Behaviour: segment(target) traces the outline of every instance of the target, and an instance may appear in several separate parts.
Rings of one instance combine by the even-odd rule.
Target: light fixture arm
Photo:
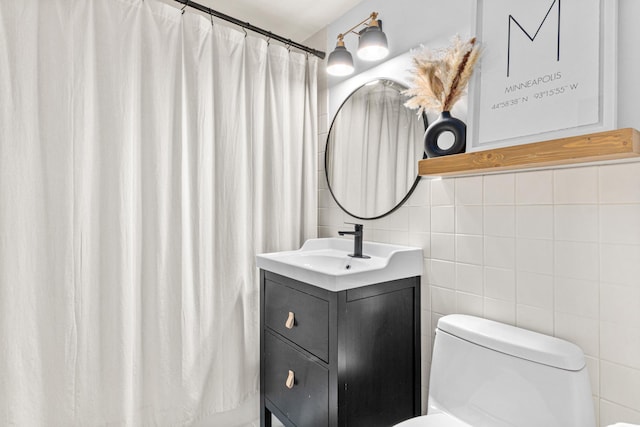
[[[339,42],[343,41],[345,35],[351,33],[358,35],[359,33],[353,31],[360,26],[368,22],[368,25],[371,26],[371,25],[378,26],[377,18],[378,14],[377,12],[372,12],[371,15],[366,18],[347,30],[337,36]]]

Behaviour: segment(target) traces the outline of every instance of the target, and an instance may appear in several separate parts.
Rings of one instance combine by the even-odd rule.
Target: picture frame
[[[533,2],[526,0],[476,0],[472,28],[483,50],[469,89],[470,107],[467,140],[467,152],[542,141],[614,129],[617,123],[617,0],[546,0],[542,2]]]

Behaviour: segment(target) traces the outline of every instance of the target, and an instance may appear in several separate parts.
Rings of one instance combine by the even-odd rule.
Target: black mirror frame
[[[345,99],[337,110],[334,116],[326,138],[325,147],[324,169],[326,182],[331,195],[338,206],[346,213],[352,217],[362,220],[374,220],[382,218],[391,214],[405,204],[414,191],[421,179],[421,175],[417,174],[416,178],[405,196],[401,201],[388,211],[382,214],[372,217],[365,217],[356,215],[353,213],[348,211],[345,207],[341,205],[334,193],[329,181],[327,163],[328,163],[329,145],[329,139],[337,116],[341,109],[351,96],[354,93],[371,82],[377,80],[384,80],[391,81],[399,85],[406,86],[402,83],[388,78],[377,78],[358,87],[351,92]],[[422,116],[425,132],[429,124],[426,114],[423,111]],[[423,159],[427,159],[427,154],[423,151]],[[421,159],[416,159],[416,164],[419,160]]]

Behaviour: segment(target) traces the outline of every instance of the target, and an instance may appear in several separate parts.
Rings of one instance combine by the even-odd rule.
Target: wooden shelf
[[[423,176],[441,176],[479,174],[522,169],[624,159],[635,158],[640,158],[640,132],[632,128],[625,128],[616,130],[540,142],[474,152],[419,160],[419,174]]]

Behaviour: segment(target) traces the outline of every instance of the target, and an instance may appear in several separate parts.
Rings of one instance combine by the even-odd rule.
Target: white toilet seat
[[[448,414],[442,412],[434,414],[417,417],[402,422],[393,427],[473,427],[468,424]]]

